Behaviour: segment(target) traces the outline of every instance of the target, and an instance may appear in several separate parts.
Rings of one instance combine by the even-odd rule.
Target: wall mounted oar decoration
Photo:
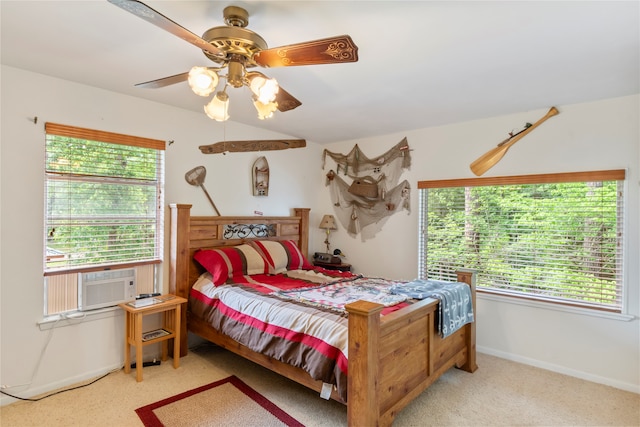
[[[188,183],[192,185],[201,187],[205,194],[215,211],[218,216],[221,215],[212,199],[204,186],[204,181],[206,174],[206,170],[204,166],[198,166],[188,171],[185,175],[185,179]]]
[[[475,175],[480,176],[500,161],[510,147],[542,123],[552,116],[559,114],[559,112],[555,107],[551,107],[547,114],[532,125],[528,123],[523,130],[509,136],[510,137],[501,142],[494,148],[483,155],[473,162],[471,163],[470,168]]]

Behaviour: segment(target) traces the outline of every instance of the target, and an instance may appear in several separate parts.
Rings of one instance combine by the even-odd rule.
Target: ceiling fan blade
[[[180,74],[141,83],[135,84],[136,87],[147,88],[160,88],[164,87],[185,81],[188,79],[189,72],[185,72]]]
[[[262,50],[254,54],[252,59],[259,65],[265,67],[295,66],[338,63],[357,62],[358,58],[357,54],[358,48],[349,35],[345,35],[329,38],[316,40]]]
[[[276,96],[276,101],[278,105],[277,109],[282,112],[288,111],[296,108],[302,104],[301,102],[286,91],[281,87],[280,87]]]
[[[224,58],[227,55],[222,51],[200,37],[186,29],[162,14],[140,1],[136,0],[107,0],[111,3],[165,30],[176,36],[177,36],[199,48],[217,56]]]

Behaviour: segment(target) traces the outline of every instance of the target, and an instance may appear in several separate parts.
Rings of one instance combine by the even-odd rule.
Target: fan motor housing
[[[214,62],[221,63],[227,61],[229,56],[235,54],[245,57],[251,65],[255,65],[251,59],[254,54],[262,50],[267,49],[267,43],[262,37],[252,31],[243,28],[225,26],[227,27],[214,27],[208,30],[203,34],[202,38],[227,54],[225,58],[220,58],[206,51],[203,51],[206,56]]]

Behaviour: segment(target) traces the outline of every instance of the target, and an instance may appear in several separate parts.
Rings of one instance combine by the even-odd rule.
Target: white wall
[[[185,182],[184,173],[200,164],[207,168],[205,186],[222,215],[252,215],[256,209],[267,215],[290,215],[294,207],[312,207],[317,197],[314,192],[317,172],[309,166],[310,159],[320,159],[321,148],[309,140],[306,148],[258,153],[202,154],[197,147],[224,140],[224,125],[199,114],[3,66],[1,70],[0,213],[1,226],[0,279],[1,328],[0,341],[0,385],[29,384],[41,358],[42,362],[30,387],[19,387],[5,390],[23,396],[29,396],[98,375],[123,364],[123,315],[118,309],[103,318],[87,322],[74,321],[75,325],[41,331],[37,324],[43,318],[43,196],[44,125],[46,121],[164,140],[175,140],[166,150],[166,180],[165,203],[193,203],[192,212],[197,215],[215,215],[203,191]],[[253,197],[251,186],[251,166],[260,155],[265,155],[271,166],[269,197]],[[226,126],[226,138],[235,140],[291,137],[228,122]],[[311,221],[320,222],[319,214],[312,210]],[[166,228],[170,225],[167,211]]]
[[[551,118],[511,148],[502,161],[483,176],[495,176],[616,169],[627,169],[626,216],[625,279],[628,286],[625,297],[631,319],[596,317],[579,312],[556,311],[544,306],[519,305],[512,300],[478,296],[477,344],[480,351],[625,389],[640,392],[640,330],[638,317],[640,313],[639,172],[640,161],[639,100],[638,95],[575,105],[557,106],[561,114]],[[404,211],[393,215],[375,237],[363,243],[359,237],[352,238],[342,229],[331,234],[332,248],[340,248],[357,272],[375,276],[411,279],[417,276],[418,181],[475,177],[468,167],[470,163],[506,137],[508,132],[545,115],[548,109],[518,114],[433,128],[414,130],[362,140],[347,141],[327,146],[329,151],[348,153],[356,142],[369,158],[380,155],[406,136],[411,149],[412,167],[400,177],[408,180],[412,187],[410,215]],[[324,191],[321,206],[331,206],[328,193]],[[328,159],[325,173],[336,165]]]
[[[43,185],[44,123],[48,121],[159,139],[176,141],[166,149],[166,203],[192,203],[194,215],[214,214],[202,190],[185,183],[184,172],[199,164],[208,168],[205,185],[222,214],[251,214],[257,209],[268,215],[286,215],[294,207],[311,207],[311,252],[323,250],[323,232],[313,229],[323,215],[332,209],[321,166],[322,148],[309,138],[307,148],[264,153],[271,166],[270,196],[261,199],[251,195],[250,168],[260,153],[202,154],[196,147],[223,140],[222,125],[199,114],[3,66],[1,70],[0,200],[0,385],[29,383],[41,357],[42,361],[30,387],[8,390],[28,396],[82,380],[122,365],[123,319],[117,311],[101,319],[43,331],[36,325],[42,318]],[[478,301],[478,345],[480,350],[639,392],[639,320],[625,322],[511,304],[482,298]],[[629,306],[632,314],[639,315],[638,249],[638,167],[639,163],[638,96],[580,105],[558,107],[561,112],[517,144],[488,175],[497,175],[621,168],[628,168],[628,234],[626,273],[630,285]],[[394,214],[376,237],[364,243],[339,230],[331,234],[332,247],[342,248],[357,271],[386,277],[411,279],[416,276],[417,180],[470,177],[468,163],[503,139],[505,132],[543,115],[547,111],[535,111],[510,116],[329,145],[331,151],[348,152],[356,141],[370,157],[380,154],[406,136],[412,149],[413,167],[402,176],[412,184],[412,211]],[[245,139],[286,137],[238,124],[226,123],[227,139]]]

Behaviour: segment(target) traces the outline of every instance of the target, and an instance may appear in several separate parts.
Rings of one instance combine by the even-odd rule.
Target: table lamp
[[[326,230],[326,238],[324,242],[326,245],[326,253],[330,253],[329,237],[331,230],[337,230],[335,219],[333,215],[324,215],[319,226],[320,229]]]

